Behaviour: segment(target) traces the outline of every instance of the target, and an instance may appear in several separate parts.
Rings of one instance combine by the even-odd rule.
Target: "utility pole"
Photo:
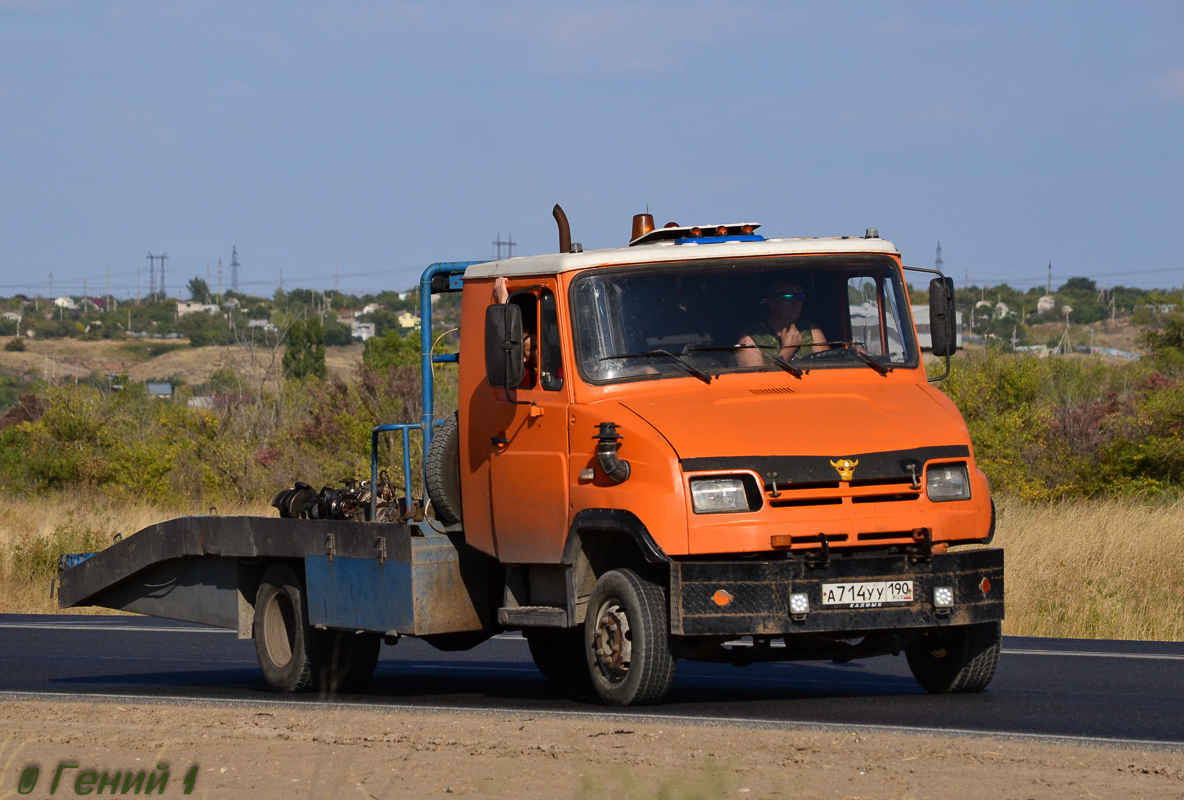
[[[163,296],[167,296],[166,282],[165,278],[166,274],[166,267],[167,253],[164,253],[159,256],[160,262],[160,294]]]
[[[218,274],[218,294],[220,297],[223,293],[223,264],[220,256],[218,260],[219,265]]]
[[[503,247],[505,247],[506,258],[513,258],[513,249],[516,245],[512,238],[512,233],[508,235],[508,240],[502,240],[499,232],[495,241],[491,243],[496,249],[496,259],[500,261],[503,257]]]
[[[1046,289],[1046,294],[1051,294],[1052,269],[1052,265],[1051,260],[1048,265],[1048,273]]]
[[[279,274],[279,290],[282,292],[284,288],[283,275],[283,271],[284,270],[280,269]]]
[[[52,269],[49,273],[49,293],[51,301],[55,300],[54,293],[54,281]]]
[[[230,265],[231,269],[231,290],[237,294],[239,290],[239,269],[240,265],[238,261],[237,250],[236,246],[232,246],[232,257]]]
[[[339,295],[339,271],[338,266],[339,265],[335,264],[334,271],[334,293]]]
[[[140,306],[141,300],[141,278],[140,267],[137,263],[137,281],[136,300],[136,304]]]
[[[942,272],[944,264],[942,257],[942,249],[939,241],[938,240],[936,249],[935,268],[937,271]]]
[[[149,295],[153,300],[157,300],[158,286],[156,268],[156,261],[159,260],[161,265],[160,270],[159,292],[163,295],[165,292],[164,264],[168,254],[155,255],[148,252],[147,258],[150,263]]]
[[[106,273],[106,293],[107,295],[106,299],[107,311],[112,304],[110,286],[110,270],[107,266]]]

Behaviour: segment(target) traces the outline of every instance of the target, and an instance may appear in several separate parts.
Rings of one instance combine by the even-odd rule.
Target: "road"
[[[664,706],[626,710],[629,717],[751,724],[865,727],[876,729],[996,734],[1184,746],[1184,643],[1129,642],[1006,637],[998,674],[985,692],[973,695],[930,696],[915,684],[904,658],[887,656],[840,665],[814,662],[757,664],[745,668],[680,661],[674,688]],[[232,632],[152,618],[0,615],[0,698],[106,696],[251,703],[318,702],[317,697],[276,695],[266,687],[259,672],[252,640],[240,641]],[[367,692],[341,701],[388,708],[410,706],[471,712],[542,713],[579,716],[621,713],[598,705],[588,696],[572,696],[556,690],[534,669],[524,639],[504,634],[468,652],[444,653],[410,638],[384,648],[375,677]]]

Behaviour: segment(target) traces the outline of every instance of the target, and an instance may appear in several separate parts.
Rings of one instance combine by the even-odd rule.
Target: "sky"
[[[1101,286],[1181,287],[1184,276],[1184,3],[877,2],[818,3],[376,2],[141,2],[0,0],[0,294],[49,293],[93,294],[129,296],[148,289],[148,253],[167,253],[167,290],[179,297],[192,276],[229,285],[231,248],[238,247],[241,290],[268,296],[282,285],[358,293],[409,288],[431,261],[490,259],[495,238],[512,234],[518,256],[555,251],[558,239],[550,208],[560,202],[585,250],[626,245],[632,215],[650,209],[659,225],[757,221],[766,236],[858,235],[873,226],[916,266],[932,266],[937,241],[955,283],[1041,285],[1052,261],[1054,286],[1072,275],[1095,278]]]

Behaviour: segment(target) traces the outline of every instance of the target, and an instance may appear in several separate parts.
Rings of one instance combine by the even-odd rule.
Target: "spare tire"
[[[425,473],[425,485],[427,494],[435,511],[437,519],[446,524],[459,523],[462,518],[459,451],[459,432],[458,417],[455,413],[432,432]]]

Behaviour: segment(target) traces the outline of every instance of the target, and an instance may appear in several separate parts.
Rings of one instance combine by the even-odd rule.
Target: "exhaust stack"
[[[559,253],[565,253],[572,252],[572,247],[570,227],[567,217],[560,205],[556,204],[553,209],[553,215],[557,221],[559,232]]]

